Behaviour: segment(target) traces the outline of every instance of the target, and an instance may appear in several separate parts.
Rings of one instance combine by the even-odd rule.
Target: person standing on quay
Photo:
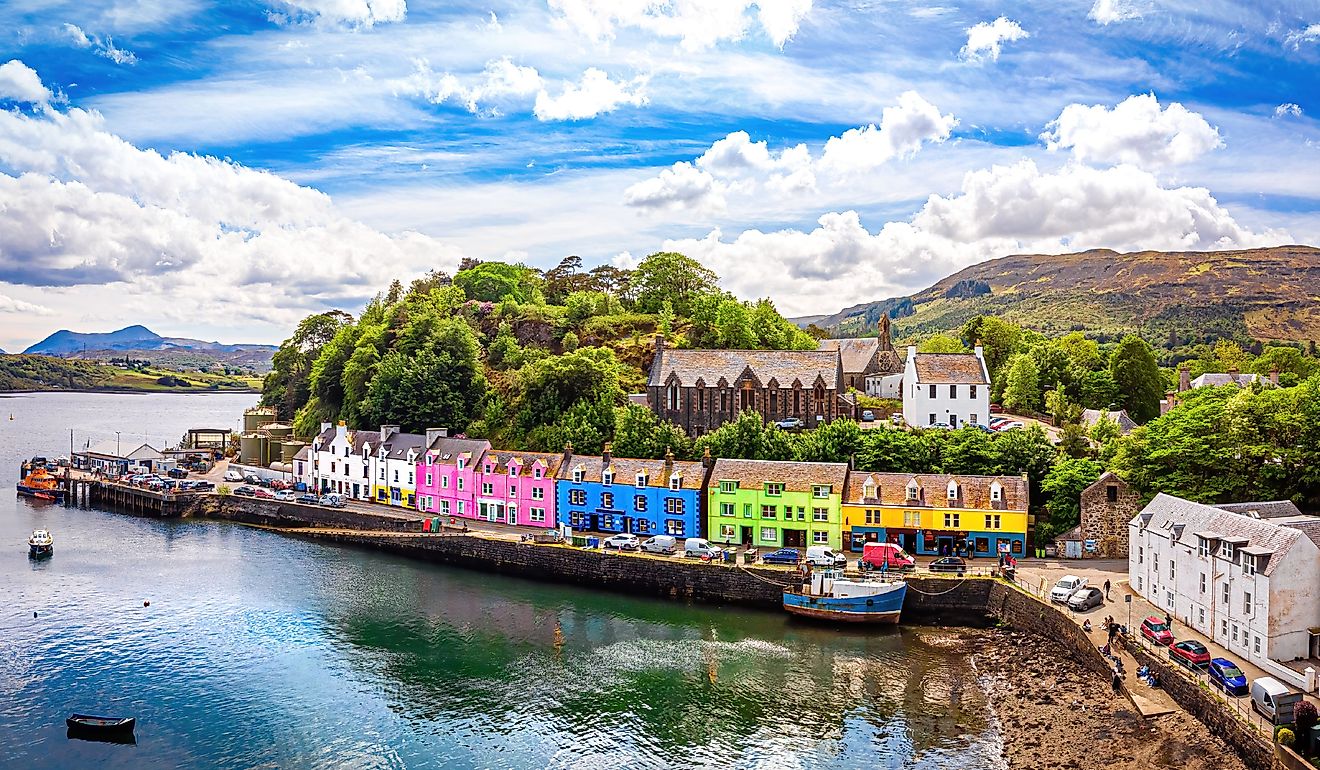
[[[1111,584],[1110,581],[1107,577],[1103,585],[1103,589],[1106,601],[1110,599],[1110,595]]]

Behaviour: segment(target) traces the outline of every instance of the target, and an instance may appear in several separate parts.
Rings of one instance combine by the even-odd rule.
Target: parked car
[[[977,423],[964,423],[964,428],[970,429],[990,434],[996,432],[984,425]]]
[[[863,410],[861,413],[861,421],[866,422],[871,422],[875,420],[875,416],[872,410]]]
[[[299,495],[295,498],[295,502],[303,504],[309,504],[313,505],[318,504],[319,500],[317,495],[309,493],[306,493]]]
[[[861,563],[862,568],[897,570],[912,569],[915,565],[915,559],[895,543],[881,542],[867,542],[863,547],[863,552]]]
[[[616,534],[602,541],[602,548],[607,549],[615,549],[632,551],[640,549],[640,542],[636,535],[630,534]]]
[[[242,474],[235,470],[227,470],[224,475],[223,480],[229,482],[239,482],[244,480]]]
[[[1005,431],[1022,429],[1026,426],[1020,421],[1014,420],[1010,420],[1005,422],[1001,422],[994,430],[998,432],[1003,432]]]
[[[260,486],[263,484],[263,480],[257,475],[249,473],[245,475],[243,480],[250,485],[256,486]]]
[[[948,430],[953,430],[953,427],[949,424],[945,422],[934,422],[925,427],[929,429]]]
[[[777,421],[775,424],[779,429],[791,431],[800,430],[804,428],[805,424],[802,419],[795,417],[790,417]]]
[[[800,563],[801,559],[801,555],[800,551],[794,548],[782,548],[766,554],[762,558],[763,564],[779,564],[796,565]]]
[[[1104,605],[1104,595],[1100,589],[1087,586],[1076,591],[1067,599],[1067,605],[1074,611],[1081,612]]]
[[[966,569],[966,561],[959,557],[950,556],[939,558],[931,562],[928,568],[930,572],[958,572]]]
[[[180,466],[169,470],[167,474],[170,478],[181,479],[188,477],[188,471]]]
[[[197,480],[192,482],[192,488],[197,491],[213,491],[216,485],[212,482],[204,480]]]
[[[1250,691],[1252,708],[1275,725],[1290,724],[1294,721],[1294,705],[1303,698],[1300,693],[1291,692],[1285,685],[1271,677],[1261,677],[1252,682]]]
[[[702,538],[688,538],[684,544],[684,557],[690,557],[716,559],[723,559],[723,550],[712,544],[707,540]]]
[[[254,497],[264,499],[274,499],[276,494],[267,489],[262,487],[257,487],[254,491]]]
[[[669,535],[656,535],[646,540],[641,543],[641,550],[650,553],[669,554],[671,555],[677,552],[677,539]]]
[[[1212,658],[1208,666],[1207,672],[1212,683],[1219,687],[1226,695],[1239,696],[1248,694],[1248,685],[1246,676],[1236,664],[1225,658]]]
[[[1166,623],[1160,618],[1153,616],[1149,616],[1142,621],[1140,629],[1141,635],[1152,641],[1162,645],[1168,645],[1174,643],[1174,637]]]
[[[320,496],[319,504],[323,506],[338,508],[344,508],[346,505],[345,499],[337,494],[328,494]]]
[[[237,496],[242,496],[251,497],[255,496],[255,488],[245,485],[241,485],[233,489],[233,494]]]
[[[1193,640],[1186,640],[1172,643],[1168,648],[1168,655],[1171,660],[1189,667],[1204,668],[1208,666],[1210,661],[1210,655],[1206,647],[1200,642]]]
[[[1057,603],[1066,603],[1073,593],[1079,589],[1088,585],[1088,579],[1070,575],[1066,575],[1058,581],[1050,591],[1050,601]]]
[[[285,502],[293,502],[296,498],[295,494],[292,490],[285,489],[274,491],[273,496],[274,500]]]
[[[896,412],[890,415],[890,421],[893,426],[900,427],[904,425],[905,421],[903,415],[900,413]]]
[[[806,551],[805,561],[813,567],[832,568],[842,568],[847,566],[847,559],[844,554],[834,552],[829,546],[809,546]]]

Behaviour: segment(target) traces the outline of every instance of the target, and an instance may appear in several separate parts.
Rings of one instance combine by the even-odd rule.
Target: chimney
[[[1191,389],[1190,380],[1190,373],[1187,365],[1185,363],[1179,367],[1178,392],[1184,392]]]
[[[655,347],[657,354],[664,349],[665,345],[665,338],[663,334],[657,333],[655,336]]]
[[[670,447],[666,447],[666,450],[664,458],[664,466],[665,478],[668,479],[672,473],[674,457]]]
[[[425,448],[431,448],[436,442],[439,439],[448,437],[448,428],[428,428],[426,431],[426,439]]]
[[[974,347],[974,354],[976,358],[981,359],[984,357],[982,341],[980,339],[976,339]]]
[[[611,462],[612,442],[605,442],[602,454],[602,467],[608,467]]]
[[[703,466],[708,469],[713,468],[714,460],[711,454],[709,446],[706,446],[703,453],[702,462]]]
[[[907,354],[908,360],[914,360],[917,350],[916,346],[910,344],[907,348]]]
[[[1269,382],[1273,385],[1278,385],[1280,372],[1277,366],[1271,368],[1269,375]]]
[[[379,443],[382,445],[388,442],[391,437],[399,432],[399,426],[395,425],[382,425],[380,428],[380,432]]]

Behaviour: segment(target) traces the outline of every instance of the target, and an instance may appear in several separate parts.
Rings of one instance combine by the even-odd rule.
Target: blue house
[[[707,468],[702,462],[675,461],[671,453],[663,460],[612,458],[608,443],[602,456],[570,456],[560,467],[556,485],[556,507],[558,520],[576,530],[610,533],[631,533],[645,537],[662,534],[683,538],[701,536],[700,526]]]

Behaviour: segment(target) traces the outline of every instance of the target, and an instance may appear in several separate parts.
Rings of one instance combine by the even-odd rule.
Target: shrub
[[[216,492],[218,495],[225,496],[232,494],[232,491],[229,485],[221,484],[216,487]]]
[[[1295,744],[1296,738],[1295,734],[1291,729],[1284,727],[1279,727],[1275,734],[1275,741],[1284,746],[1291,746]]]

